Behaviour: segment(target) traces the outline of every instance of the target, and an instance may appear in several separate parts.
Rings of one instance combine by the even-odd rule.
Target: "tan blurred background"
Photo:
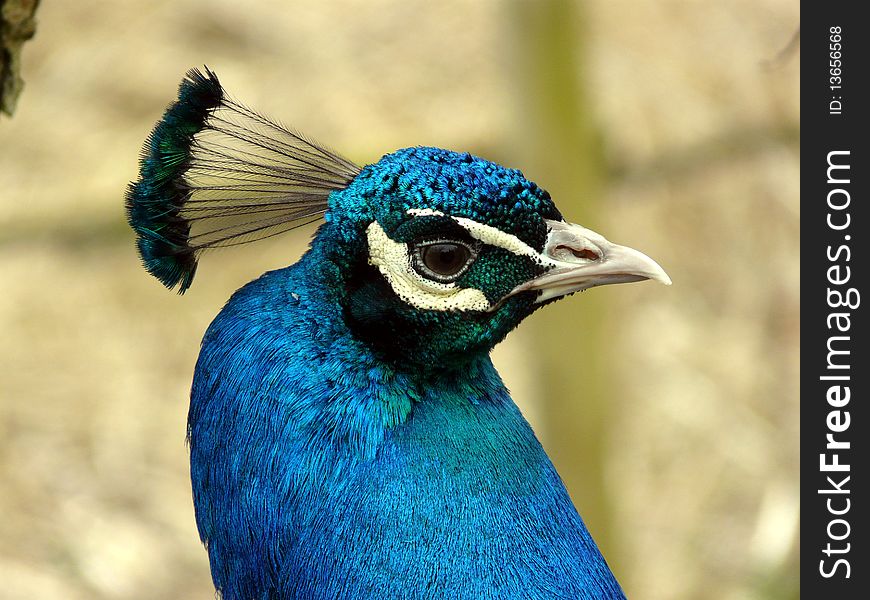
[[[208,64],[234,96],[367,164],[400,146],[433,145],[473,152],[517,168],[549,190],[566,216],[659,259],[674,281],[672,288],[649,284],[596,289],[537,313],[496,350],[495,360],[570,488],[575,501],[630,598],[660,599],[797,598],[798,585],[798,429],[799,51],[774,60],[799,28],[799,4],[787,0],[479,1],[355,0],[313,2],[213,0],[45,1],[39,7],[37,35],[23,50],[24,91],[13,119],[0,118],[0,577],[0,599],[89,599],[211,598],[214,591],[194,526],[184,437],[188,389],[201,334],[231,292],[263,271],[289,264],[300,254],[312,229],[204,258],[194,287],[182,298],[168,292],[140,268],[122,210],[124,186],[136,176],[138,149],[189,67]]]

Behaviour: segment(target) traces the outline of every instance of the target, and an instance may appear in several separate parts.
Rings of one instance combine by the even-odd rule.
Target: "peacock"
[[[470,154],[429,147],[405,148],[362,168],[312,139],[232,100],[211,70],[191,70],[143,148],[138,179],[126,191],[126,210],[145,269],[170,289],[188,290],[203,250],[252,242],[322,219],[306,253],[294,265],[266,273],[235,292],[206,331],[193,377],[187,432],[195,516],[217,593],[225,600],[328,599],[611,599],[625,596],[576,510],[556,470],[507,391],[489,357],[490,350],[535,309],[594,286],[650,280],[671,284],[664,270],[648,256],[563,219],[548,193],[521,173]]]

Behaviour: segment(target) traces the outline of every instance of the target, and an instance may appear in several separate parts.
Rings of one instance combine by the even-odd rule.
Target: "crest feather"
[[[145,268],[169,288],[178,287],[181,294],[191,285],[199,255],[204,249],[236,245],[270,237],[319,219],[327,210],[329,193],[345,188],[360,172],[358,166],[300,133],[283,126],[228,98],[214,73],[206,68],[204,73],[196,68],[188,72],[179,89],[178,100],[168,108],[143,147],[138,181],[130,184],[126,196],[127,219],[137,235],[138,249]]]

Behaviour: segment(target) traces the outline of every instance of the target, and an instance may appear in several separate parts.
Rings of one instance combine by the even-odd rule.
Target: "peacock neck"
[[[472,352],[462,360],[443,365],[384,359],[383,355],[358,338],[348,325],[335,280],[345,266],[324,255],[320,245],[315,245],[295,266],[267,273],[238,291],[221,312],[205,336],[197,380],[237,403],[239,397],[256,396],[257,402],[234,407],[235,419],[262,418],[290,423],[312,437],[313,448],[326,442],[330,448],[367,458],[373,458],[388,432],[408,421],[418,404],[456,397],[477,403],[508,395],[486,352]],[[191,420],[214,418],[202,407],[192,406]],[[227,379],[227,369],[245,374],[244,379]],[[208,363],[225,362],[220,369],[209,369]],[[262,403],[271,405],[264,414]],[[218,400],[204,397],[207,404]]]
[[[281,590],[275,597],[435,598],[479,598],[501,589],[505,598],[533,597],[614,598],[622,596],[544,451],[509,396],[486,353],[471,355],[462,368],[412,370],[385,363],[349,332],[328,281],[329,266],[311,266],[305,258],[295,266],[267,274],[235,294],[205,335],[192,392],[189,422],[192,479],[200,534],[209,545],[213,576],[228,598],[267,597],[262,590]],[[499,569],[483,569],[481,565],[501,565]]]

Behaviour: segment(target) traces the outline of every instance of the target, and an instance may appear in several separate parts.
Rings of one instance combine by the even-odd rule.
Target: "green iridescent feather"
[[[147,140],[140,161],[140,179],[129,186],[126,198],[127,220],[137,234],[137,246],[145,268],[169,288],[179,285],[179,293],[183,293],[192,282],[196,268],[195,250],[188,245],[191,223],[179,214],[190,195],[190,190],[183,180],[183,174],[190,159],[193,137],[204,128],[210,112],[219,106],[223,98],[223,91],[215,74],[208,69],[203,73],[196,68],[188,72],[179,89],[178,101],[170,106]]]
[[[178,286],[181,294],[190,286],[196,270],[198,254],[205,249],[239,244],[275,235],[320,218],[326,211],[330,192],[343,189],[359,172],[359,167],[306,137],[262,116],[228,98],[213,71],[189,71],[180,87],[177,101],[169,107],[147,141],[142,154],[139,180],[129,186],[126,201],[128,220],[137,235],[140,255],[147,270],[169,288]]]

